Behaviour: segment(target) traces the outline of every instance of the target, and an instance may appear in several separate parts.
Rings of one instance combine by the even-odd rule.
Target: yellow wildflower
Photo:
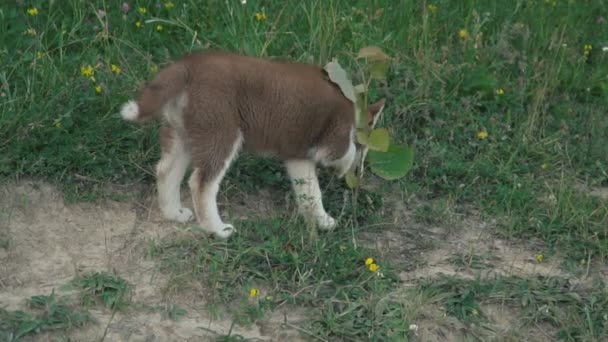
[[[174,5],[172,1],[169,1],[164,3],[164,7],[169,10],[173,8],[174,8],[175,5]]]
[[[477,138],[480,139],[486,139],[488,136],[489,135],[487,131],[481,131],[477,133]]]
[[[143,25],[141,21],[137,21],[136,20],[135,25],[137,28],[141,28]]]
[[[590,44],[585,44],[584,47],[584,54],[585,56],[589,55],[589,54],[593,48],[594,47]]]
[[[500,88],[495,91],[496,93],[496,95],[504,95],[504,90],[501,88]]]
[[[469,36],[469,34],[467,30],[465,29],[460,29],[458,33],[459,37],[464,40],[465,38],[466,40]]]
[[[101,94],[102,93],[102,89],[101,85],[96,85],[95,87],[95,91],[97,94]]]
[[[27,11],[27,14],[31,16],[35,16],[39,13],[37,8],[35,7],[31,8],[30,7]]]
[[[256,288],[251,288],[250,293],[251,294],[249,294],[251,298],[252,298],[256,297],[259,293],[259,290]]]
[[[377,264],[373,263],[369,265],[369,270],[372,272],[376,272],[378,270],[379,266]]]
[[[374,263],[374,259],[370,257],[366,259],[365,264],[367,266],[368,266]]]
[[[432,13],[435,13],[437,11],[438,7],[434,4],[428,4],[427,7],[428,11]]]
[[[536,256],[536,258],[539,263],[543,262],[544,258],[544,255],[542,254],[540,254]]]
[[[117,74],[117,75],[121,73],[121,69],[118,65],[114,64],[111,64],[111,71],[116,74]]]
[[[80,72],[82,76],[89,78],[93,77],[94,75],[94,70],[92,66],[90,65],[85,66],[81,66],[80,68]]]
[[[138,9],[139,13],[143,15],[147,13],[147,9],[144,7],[139,7]]]
[[[267,18],[265,14],[266,13],[262,13],[259,12],[255,13],[255,16],[256,20],[261,21],[266,20]]]
[[[163,27],[162,25],[157,25],[156,27],[156,31],[161,32],[162,32],[164,28]]]

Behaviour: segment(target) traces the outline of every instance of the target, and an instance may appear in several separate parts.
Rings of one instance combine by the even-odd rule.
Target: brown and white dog
[[[159,72],[154,80],[142,89],[138,98],[122,105],[121,116],[126,120],[140,122],[159,116],[164,120],[160,134],[161,158],[156,169],[159,204],[165,218],[181,222],[188,222],[193,216],[192,211],[182,206],[180,198],[180,184],[190,164],[194,168],[189,180],[195,215],[201,228],[222,238],[228,238],[235,230],[233,225],[223,222],[218,211],[216,198],[222,179],[240,149],[261,155],[273,155],[283,159],[298,202],[299,210],[306,220],[322,229],[332,229],[337,222],[325,212],[315,166],[333,167],[341,178],[353,166],[359,155],[355,138],[355,107],[329,79],[321,67],[297,63],[275,61],[222,52],[197,52],[182,57]],[[384,108],[384,99],[368,107],[368,117],[370,121]]]

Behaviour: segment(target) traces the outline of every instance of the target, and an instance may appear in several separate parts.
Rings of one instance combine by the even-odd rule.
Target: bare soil
[[[68,334],[75,341],[105,340],[110,341],[194,341],[209,340],[217,334],[238,334],[250,340],[269,341],[308,340],[291,327],[305,318],[304,313],[293,310],[279,310],[251,328],[233,327],[230,319],[212,319],[204,308],[203,296],[190,293],[170,298],[162,290],[168,282],[168,276],[158,272],[156,263],[147,256],[147,247],[149,239],[160,239],[179,230],[176,224],[163,220],[156,209],[154,194],[133,190],[126,202],[106,200],[93,203],[66,204],[62,194],[50,184],[36,181],[23,181],[2,186],[0,190],[0,306],[10,310],[24,308],[26,299],[33,295],[50,294],[84,271],[101,271],[116,272],[134,286],[134,301],[141,307],[177,304],[188,311],[178,320],[163,319],[159,311],[131,309],[113,315],[110,310],[94,309],[95,322]],[[405,288],[416,286],[421,278],[432,278],[441,273],[472,278],[477,270],[471,266],[472,255],[487,255],[481,268],[489,276],[493,274],[530,276],[537,275],[562,275],[557,258],[538,262],[537,257],[543,247],[532,242],[513,242],[498,238],[493,233],[495,222],[485,222],[476,210],[465,210],[455,222],[438,226],[416,223],[412,215],[416,201],[407,201],[414,204],[398,203],[393,207],[390,225],[400,227],[362,236],[362,243],[375,246],[397,262],[403,269],[400,276]],[[462,339],[463,325],[455,319],[447,317],[440,308],[431,305],[420,310],[415,328],[420,341],[449,341]],[[487,306],[486,310],[496,339],[518,333],[516,312],[505,306]],[[537,341],[551,340],[545,326],[518,334]],[[257,203],[259,210],[270,211],[274,205],[263,193]],[[39,334],[31,340],[49,340],[53,334]]]

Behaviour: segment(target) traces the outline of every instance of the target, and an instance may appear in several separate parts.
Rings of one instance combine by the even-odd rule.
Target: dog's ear
[[[373,128],[376,124],[384,107],[386,102],[384,98],[382,98],[382,99],[373,104],[368,106],[367,111],[368,123],[370,128]]]

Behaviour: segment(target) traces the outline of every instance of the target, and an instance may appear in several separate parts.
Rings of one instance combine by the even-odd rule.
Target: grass
[[[158,158],[156,124],[133,128],[117,116],[118,108],[145,81],[172,58],[196,49],[219,48],[260,56],[278,57],[324,64],[336,55],[344,66],[353,71],[348,55],[367,45],[380,45],[393,59],[386,84],[372,89],[372,98],[389,97],[382,125],[389,128],[394,139],[415,146],[415,159],[413,173],[401,181],[366,188],[356,211],[343,197],[345,188],[339,181],[323,174],[327,206],[333,215],[343,214],[339,231],[319,237],[305,229],[292,213],[240,221],[239,235],[224,244],[207,238],[151,241],[150,252],[172,276],[173,292],[195,280],[209,288],[217,312],[229,311],[239,323],[249,324],[280,305],[302,306],[319,313],[303,330],[320,339],[416,339],[408,326],[416,320],[416,308],[390,296],[397,287],[390,258],[380,261],[385,278],[374,277],[361,263],[378,252],[353,245],[352,236],[388,225],[391,203],[412,198],[425,203],[414,212],[416,224],[450,227],[456,220],[450,208],[463,204],[475,207],[483,217],[496,220],[496,233],[504,238],[541,241],[545,254],[560,256],[563,268],[576,275],[591,273],[606,262],[608,215],[607,199],[590,195],[589,190],[608,187],[608,121],[604,120],[608,93],[607,29],[608,3],[597,1],[583,4],[568,0],[495,2],[467,1],[312,0],[303,2],[255,1],[175,1],[172,8],[150,1],[131,2],[127,13],[112,1],[14,1],[0,8],[0,176],[4,180],[34,177],[49,180],[60,186],[72,200],[93,200],[112,195],[109,184],[153,186],[153,167]],[[605,304],[600,295],[605,285],[595,283],[588,292],[597,294],[596,301],[577,292],[581,300],[571,300],[550,282],[532,279],[467,281],[455,277],[421,283],[417,299],[430,291],[447,307],[447,313],[466,323],[478,322],[471,310],[482,312],[479,302],[497,296],[515,304],[529,299],[563,312],[563,316],[538,317],[537,304],[523,308],[522,325],[540,318],[556,328],[553,337],[568,340],[601,340],[606,337]],[[230,198],[242,192],[254,194],[261,188],[290,189],[279,162],[243,156],[229,172],[223,192]],[[452,264],[483,269],[495,262],[489,255],[452,255]],[[98,296],[117,299],[117,288],[86,284]],[[263,288],[274,300],[253,302],[248,298],[250,287]],[[94,82],[80,73],[89,65],[94,69]],[[534,285],[530,293],[516,289]],[[255,13],[265,13],[265,19],[257,20]],[[27,15],[34,6],[39,14]],[[351,225],[353,213],[359,226]]]
[[[56,294],[54,288],[50,295],[37,295],[30,297],[27,301],[29,311],[0,309],[0,335],[3,341],[18,341],[26,337],[46,332],[56,332],[60,334],[67,334],[72,330],[94,321],[93,315],[87,309],[95,306],[99,303],[112,310],[122,310],[131,304],[129,296],[130,289],[125,280],[118,276],[100,272],[91,272],[82,274],[74,278],[72,282],[62,287],[63,290],[77,290],[71,294],[60,296]],[[179,307],[171,305],[163,310],[172,319],[184,313]],[[76,293],[78,300],[73,298]]]
[[[37,334],[42,332],[55,331],[63,332],[82,326],[90,321],[93,318],[89,312],[80,308],[68,305],[69,297],[62,297],[58,298],[54,292],[49,295],[42,295],[32,296],[28,301],[29,311],[18,310],[10,311],[4,309],[0,309],[0,335],[3,341],[18,341],[25,337]]]

